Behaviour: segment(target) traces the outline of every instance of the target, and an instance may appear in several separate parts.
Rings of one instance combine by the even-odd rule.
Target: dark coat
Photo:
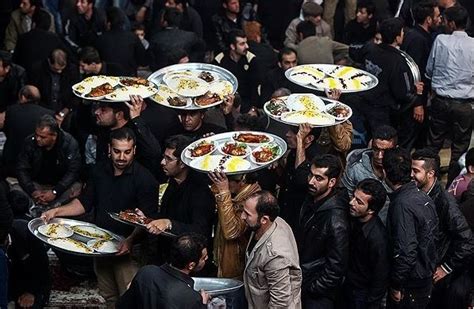
[[[348,265],[349,253],[349,232],[350,228],[348,207],[349,199],[348,193],[345,189],[341,189],[325,200],[322,205],[315,207],[312,197],[306,200],[302,207],[300,217],[300,223],[297,240],[303,276],[302,292],[303,298],[308,297],[312,298],[325,297],[333,298],[337,289],[341,284]]]
[[[7,75],[4,80],[0,82],[0,113],[5,111],[7,106],[11,105],[17,102],[19,90],[25,85],[26,76],[25,69],[20,66],[15,64],[11,64],[10,71]]]
[[[13,175],[18,158],[19,153],[21,152],[22,146],[26,137],[34,133],[36,124],[43,115],[49,114],[54,116],[54,112],[41,106],[36,101],[23,104],[15,104],[7,108],[5,115],[5,121],[3,131],[7,138],[4,146],[3,155],[3,162],[5,167],[9,170],[9,174]]]
[[[434,204],[427,194],[419,190],[413,181],[402,186],[390,194],[390,203],[387,220],[387,227],[389,234],[390,247],[392,251],[391,288],[398,290],[404,287],[423,287],[432,282],[432,276],[437,262],[436,239],[438,228],[438,220]]]
[[[106,19],[105,14],[100,10],[94,7],[94,11],[90,20],[86,20],[84,16],[79,14],[74,10],[69,19],[64,22],[64,32],[65,38],[73,50],[76,50],[80,47],[93,46],[98,37],[101,33],[105,31],[106,23]]]
[[[56,142],[57,144],[54,149],[57,151],[56,155],[57,159],[56,166],[59,172],[63,175],[61,180],[54,186],[54,190],[57,191],[57,196],[61,195],[67,189],[78,179],[81,166],[81,156],[79,150],[78,144],[74,138],[67,132],[61,131]],[[40,171],[42,166],[43,156],[43,150],[37,145],[34,134],[25,139],[23,147],[18,159],[17,168],[17,174],[18,180],[22,188],[30,195],[35,189],[34,182]]]

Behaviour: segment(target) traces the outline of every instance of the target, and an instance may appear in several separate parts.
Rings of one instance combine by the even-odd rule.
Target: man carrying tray
[[[119,250],[115,257],[103,257],[94,259],[94,269],[98,279],[98,284],[100,292],[105,299],[109,308],[113,308],[120,295],[126,291],[127,286],[135,275],[138,269],[137,265],[128,254],[131,249],[138,231],[133,229],[129,226],[118,222],[109,217],[108,212],[119,212],[123,210],[138,208],[142,210],[146,216],[152,216],[157,209],[158,201],[158,185],[152,174],[145,168],[138,163],[134,161],[136,145],[136,136],[130,128],[124,127],[111,131],[109,147],[109,159],[98,163],[93,170],[85,188],[80,197],[61,207],[50,210],[42,214],[41,218],[46,222],[56,217],[77,216],[92,211],[94,212],[95,222],[98,226],[120,235],[126,236],[125,240],[119,245]]]

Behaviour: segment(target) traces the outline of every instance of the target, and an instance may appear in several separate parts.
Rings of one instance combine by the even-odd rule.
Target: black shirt
[[[357,22],[357,19],[353,19],[347,23],[344,29],[344,34],[343,43],[349,45],[360,44],[364,44],[370,40],[375,37],[376,31],[376,22],[372,19],[370,23],[366,29],[362,24]]]
[[[206,134],[212,133],[216,134],[223,133],[226,131],[224,128],[214,124],[210,123],[203,122],[202,124],[197,130],[193,131],[185,131],[183,130],[182,134],[195,140],[202,138]]]
[[[43,155],[43,159],[37,179],[35,181],[43,185],[55,185],[62,177],[61,173],[58,170],[57,166],[58,156],[58,152],[54,146],[51,150],[42,149]]]
[[[79,199],[87,213],[93,209],[96,224],[101,227],[123,236],[127,236],[133,231],[133,227],[123,224],[112,219],[107,212],[119,212],[123,210],[138,208],[143,211],[146,216],[151,216],[156,215],[158,204],[158,184],[152,174],[145,168],[135,161],[127,168],[123,172],[121,176],[114,176],[113,166],[110,160],[106,160],[96,165],[93,169],[85,189]]]
[[[357,221],[353,221],[350,237],[350,255],[348,272],[346,278],[346,283],[350,289],[360,289],[367,290],[368,294],[367,299],[368,303],[378,304],[379,306],[388,285],[389,264],[388,247],[388,242],[386,230],[379,216],[375,216],[366,223],[361,223]]]

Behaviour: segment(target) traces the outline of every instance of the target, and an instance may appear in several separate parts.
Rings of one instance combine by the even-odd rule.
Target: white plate
[[[210,84],[209,87],[209,91],[213,93],[217,93],[221,98],[223,98],[228,95],[232,94],[233,90],[233,86],[232,85],[229,81],[223,80],[218,80],[220,81],[215,81]]]
[[[307,84],[305,85],[311,84],[320,80],[324,78],[326,74],[325,73],[324,71],[317,68],[311,65],[302,65],[291,71],[290,78],[296,82],[302,84]]]
[[[205,94],[209,88],[209,84],[203,80],[195,77],[179,76],[178,77],[169,79],[166,83],[171,90],[182,96],[187,97],[196,97]]]
[[[130,101],[130,96],[133,95],[140,96],[143,98],[147,98],[156,93],[157,91],[156,87],[150,86],[127,86],[125,87],[121,87],[117,89],[112,93],[108,95],[105,96],[105,98],[110,100],[117,101]]]
[[[344,121],[348,119],[352,116],[352,109],[348,106],[346,104],[340,103],[330,103],[325,106],[325,113],[327,113],[334,117],[338,121]],[[330,112],[328,111],[335,107],[340,107],[346,109],[348,113],[347,116],[343,117],[339,117],[336,115],[331,114],[333,113],[328,113]]]
[[[239,142],[229,141],[227,142],[225,142],[218,145],[218,151],[223,155],[229,155],[235,157],[239,157],[244,158],[248,156],[250,154],[251,150],[250,146],[247,145],[249,144]],[[238,156],[229,154],[224,152],[223,149],[227,144],[240,144],[245,147],[245,153],[244,155],[240,155]]]
[[[208,139],[201,139],[189,145],[185,151],[185,156],[190,159],[193,159],[201,157],[207,155],[211,154],[215,151],[217,147],[215,142]],[[212,143],[214,147],[213,148],[209,153],[204,154],[200,156],[193,156],[191,152],[191,150],[192,150],[203,142],[210,143]]]
[[[85,244],[79,241],[69,238],[57,238],[53,239],[51,238],[47,240],[47,242],[52,245],[68,251],[78,252],[79,253],[91,254],[95,251],[94,250],[90,248]]]
[[[268,143],[273,141],[273,137],[270,135],[266,134],[262,132],[241,131],[240,131],[239,131],[232,136],[232,139],[237,142],[244,143],[251,146],[259,146],[262,144]],[[259,142],[254,143],[252,142],[246,142],[236,139],[242,134],[246,134],[257,135],[259,136],[264,135],[266,138],[266,140]]]
[[[281,150],[279,146],[277,144],[273,143],[269,143],[264,145],[263,145],[254,149],[251,154],[250,157],[250,161],[255,164],[260,165],[265,165],[273,163],[274,161],[278,160],[281,155]],[[254,152],[255,153],[262,150],[264,148],[273,148],[274,146],[277,150],[277,152],[275,155],[270,161],[264,162],[258,162],[254,156]]]
[[[52,223],[44,225],[38,227],[38,232],[47,237],[52,238],[66,238],[72,236],[74,233],[72,229],[69,226],[61,224],[55,223]]]
[[[111,239],[114,237],[113,236],[104,230],[97,227],[92,226],[88,225],[77,225],[70,228],[77,234],[88,238],[101,239]]]
[[[206,155],[206,156],[194,159],[190,163],[190,167],[203,171],[213,171],[217,169],[220,171],[230,173],[238,171],[244,171],[250,169],[252,163],[240,157],[236,157],[219,155]]]
[[[163,82],[167,83],[166,84],[173,79],[179,78],[182,77],[196,77],[196,72],[194,72],[190,70],[184,70],[180,71],[174,71],[166,73],[163,77]]]
[[[92,239],[87,242],[87,246],[98,252],[103,253],[114,253],[118,252],[118,249],[119,243],[115,241],[106,240],[98,239]]]
[[[325,104],[320,98],[313,94],[291,94],[287,100],[287,106],[292,110],[297,111],[312,110],[325,111]]]
[[[78,93],[84,95],[90,92],[92,88],[99,86],[105,83],[109,83],[113,88],[119,84],[119,77],[100,75],[96,75],[98,76],[91,76],[86,78],[80,82],[72,86],[72,89]]]
[[[210,74],[213,78],[214,79],[210,82],[207,83],[212,83],[218,81],[219,79],[219,75],[213,72],[204,70],[198,70],[200,71],[195,71],[193,72],[193,76],[194,76],[203,80],[205,80],[199,77],[199,76],[202,72],[206,72]]]
[[[311,125],[318,126],[326,126],[335,124],[335,117],[328,114],[322,113],[318,113],[311,111],[293,111],[291,112],[286,112],[281,115],[281,120],[288,123],[295,124],[300,124],[307,123]]]

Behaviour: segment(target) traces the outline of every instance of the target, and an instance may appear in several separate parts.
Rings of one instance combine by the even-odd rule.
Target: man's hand
[[[200,292],[202,299],[202,303],[206,305],[208,304],[211,299],[211,296],[206,292],[204,291],[206,290],[201,289]]]
[[[33,294],[26,292],[25,292],[18,298],[17,302],[20,308],[29,308],[33,307],[35,301],[35,297]]]
[[[162,232],[168,229],[171,225],[171,221],[168,219],[159,219],[151,222],[146,226],[148,230],[149,233],[153,234],[158,235]]]
[[[212,172],[208,172],[208,177],[209,177],[216,187],[219,193],[223,193],[224,192],[229,191],[229,184],[228,179],[225,173],[216,171]]]
[[[415,83],[416,93],[418,95],[422,95],[424,88],[424,83],[420,81],[421,82],[417,82]]]
[[[142,97],[141,96],[131,95],[130,98],[130,103],[126,102],[124,102],[128,107],[130,111],[130,118],[133,119],[139,116],[140,116],[141,113],[144,107],[144,101]]]
[[[222,111],[224,115],[227,115],[231,113],[232,112],[235,96],[236,95],[231,94],[224,97],[223,102],[220,106]]]
[[[402,292],[394,289],[390,289],[390,296],[392,299],[393,300],[398,303],[399,302],[401,301],[403,297],[401,293]]]
[[[143,23],[145,20],[147,9],[145,6],[142,6],[137,12],[135,16],[135,19],[137,23]]]
[[[422,105],[414,107],[413,112],[413,117],[417,122],[422,123],[424,119],[424,107]]]
[[[433,276],[433,280],[435,284],[439,281],[443,279],[447,274],[440,266],[438,266]]]
[[[334,100],[339,100],[340,97],[342,93],[343,92],[339,89],[335,89],[335,88],[333,89],[325,89],[325,93],[328,98]]]
[[[41,218],[45,223],[48,223],[49,221],[57,216],[57,213],[59,208],[54,208],[42,213]]]
[[[311,126],[307,123],[305,123],[299,125],[299,129],[297,135],[296,134],[297,141],[302,143],[304,140],[309,134],[311,130]]]
[[[122,241],[119,245],[118,248],[118,252],[115,254],[118,256],[124,255],[130,253],[130,251],[133,245],[133,239],[132,239],[129,237],[128,237]]]

